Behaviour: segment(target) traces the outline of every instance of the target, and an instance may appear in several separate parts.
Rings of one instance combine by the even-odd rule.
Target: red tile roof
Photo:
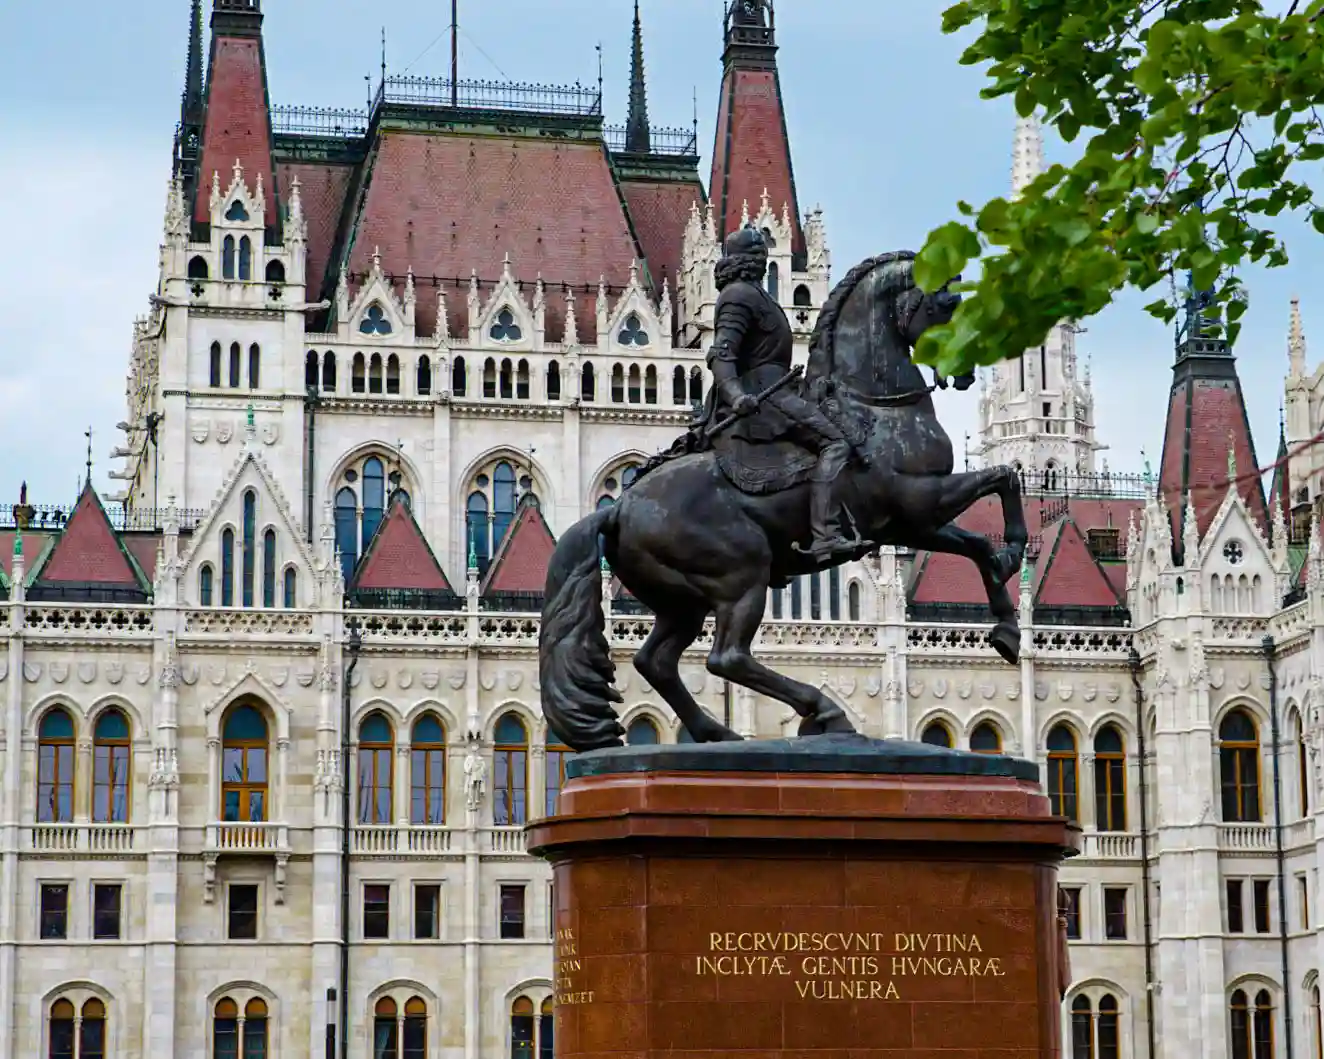
[[[46,545],[56,535],[46,531],[23,531],[23,551],[26,570],[30,572]],[[15,530],[0,531],[0,565],[7,576],[12,575],[13,543]]]
[[[237,159],[243,167],[245,183],[254,191],[257,175],[262,175],[268,207],[268,222],[276,216],[267,89],[261,42],[259,37],[233,37],[217,35],[213,37],[207,84],[206,113],[194,219],[201,222],[210,222],[210,201],[213,173],[219,171],[222,190],[232,181],[232,168]]]
[[[796,194],[778,74],[775,69],[744,69],[729,63],[723,80],[709,188],[722,237],[740,227],[743,206],[747,201],[752,215],[759,210],[763,192],[767,190],[772,209],[780,216],[783,204],[788,205],[793,229],[793,251],[803,251],[805,246]]]
[[[555,540],[537,504],[525,502],[499,546],[482,588],[483,594],[502,593],[539,595],[544,592],[548,568],[555,546]]]
[[[1164,499],[1173,515],[1174,539],[1180,540],[1181,519],[1188,490],[1193,496],[1199,533],[1203,537],[1228,492],[1228,448],[1234,452],[1238,475],[1247,475],[1258,466],[1241,388],[1235,370],[1221,372],[1213,378],[1200,374],[1202,366],[1178,363],[1170,401],[1159,480]],[[1242,480],[1238,489],[1250,513],[1267,535],[1270,526],[1260,477],[1252,475]],[[1219,358],[1231,365],[1231,357]]]
[[[121,539],[149,581],[154,579],[158,550],[163,536],[159,533],[132,533],[123,535]]]
[[[634,228],[642,246],[655,288],[660,292],[664,275],[669,281],[673,302],[677,302],[678,277],[680,273],[683,239],[692,204],[704,204],[704,190],[698,182],[654,181],[629,179],[622,182],[622,188]]]
[[[1119,599],[1106,575],[1091,553],[1084,537],[1074,521],[1067,517],[1056,534],[1051,550],[1045,545],[1046,558],[1040,561],[1041,573],[1035,597],[1035,605],[1045,607],[1118,607]]]
[[[94,490],[89,486],[85,487],[74,510],[45,562],[37,574],[36,583],[53,582],[143,587],[127,550],[113,528]]]
[[[629,227],[604,146],[597,143],[385,131],[367,162],[371,167],[364,204],[354,230],[348,264],[351,274],[368,272],[374,250],[380,250],[383,271],[402,278],[411,266],[416,276],[465,281],[475,269],[486,294],[501,275],[506,254],[531,299],[531,285],[539,274],[549,286],[546,308],[548,336],[557,341],[563,332],[564,298],[556,285],[569,284],[584,288],[576,308],[580,339],[593,339],[598,280],[619,288],[629,283],[630,262],[642,256]],[[435,333],[436,298],[419,294],[416,323],[421,334]],[[464,333],[466,289],[448,291],[452,333]]]
[[[281,187],[287,199],[294,179],[298,179],[308,234],[306,270],[308,301],[317,301],[324,291],[329,294],[336,282],[333,276],[324,288],[327,266],[333,249],[344,206],[354,171],[352,166],[341,165],[281,163],[277,168]]]
[[[390,590],[453,591],[445,574],[426,541],[411,511],[401,498],[397,498],[374,534],[353,578],[351,590]]]

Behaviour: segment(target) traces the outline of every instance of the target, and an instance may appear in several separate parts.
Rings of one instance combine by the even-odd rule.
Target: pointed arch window
[[[250,490],[242,495],[242,605],[246,608],[254,607],[256,560],[256,493]]]
[[[516,367],[515,390],[515,397],[519,400],[528,400],[530,396],[530,373],[527,359],[520,358]]]
[[[336,392],[336,357],[331,351],[327,351],[323,354],[322,363],[322,372],[321,387],[324,392]]]
[[[222,275],[224,279],[231,280],[235,278],[235,258],[236,244],[233,235],[225,235],[222,246]]]
[[[248,357],[248,383],[250,391],[260,389],[261,355],[260,346],[256,343],[250,345]]]
[[[859,581],[852,581],[848,586],[848,617],[850,621],[861,621],[861,587]]]
[[[1094,1022],[1092,1004],[1088,996],[1081,995],[1076,997],[1071,1006],[1071,1059],[1095,1059],[1094,1044]]]
[[[498,721],[494,733],[494,824],[498,826],[521,826],[527,822],[528,734],[523,722],[514,713],[507,713]]]
[[[1048,792],[1052,813],[1076,822],[1079,818],[1078,797],[1078,748],[1075,733],[1064,724],[1058,724],[1051,729],[1047,737],[1048,760]]]
[[[810,593],[810,619],[817,621],[823,619],[822,604],[822,590],[821,577],[819,573],[808,574]]]
[[[1229,712],[1219,725],[1221,796],[1224,822],[1259,822],[1261,818],[1259,767],[1260,748],[1257,724],[1245,709],[1238,708]]]
[[[485,573],[490,565],[491,559],[488,500],[484,492],[474,491],[468,498],[466,512],[466,532],[469,550],[481,574]]]
[[[373,353],[369,361],[368,389],[371,394],[381,394],[383,390],[383,370],[381,354]]]
[[[264,533],[263,540],[263,606],[269,608],[276,607],[276,535],[273,529],[268,528]]]
[[[93,790],[92,821],[96,823],[127,823],[129,816],[131,757],[130,727],[122,710],[113,708],[105,710],[98,718],[94,730],[93,761]]]
[[[454,397],[466,397],[467,387],[467,375],[464,357],[456,356],[452,365],[452,384],[451,389]]]
[[[268,772],[269,750],[267,722],[260,710],[250,703],[241,703],[230,710],[225,719],[222,731],[222,771],[221,803],[222,820],[229,822],[262,822],[268,818]]]
[[[267,263],[265,271],[265,278],[268,283],[284,283],[286,279],[285,267],[280,260],[273,259]]]
[[[510,1059],[534,1059],[535,1039],[535,1008],[533,1003],[528,997],[520,996],[512,1003],[510,1021]]]
[[[514,399],[513,369],[510,358],[504,358],[501,362],[499,376],[499,393],[500,399]]]
[[[559,401],[561,397],[561,369],[559,364],[556,360],[552,360],[547,367],[546,386],[546,393],[549,401]]]
[[[952,733],[949,727],[943,721],[933,721],[926,726],[921,736],[921,742],[930,745],[951,749],[954,745]]]
[[[674,405],[684,406],[687,402],[686,377],[684,367],[676,366],[673,371],[672,400]]]
[[[641,465],[636,461],[630,461],[611,470],[604,479],[596,506],[600,508],[616,501],[624,491],[631,487],[641,470]]]
[[[828,572],[828,587],[829,621],[839,621],[841,616],[841,594],[840,571],[839,567],[832,567]]]
[[[554,1002],[551,996],[543,999],[540,1009],[539,1026],[539,1059],[554,1059]]]
[[[394,752],[393,731],[387,719],[381,713],[372,713],[362,722],[359,733],[358,764],[358,822],[363,825],[386,825],[392,822],[391,806],[392,800],[392,772]]]
[[[422,825],[441,825],[445,823],[445,784],[446,740],[444,726],[434,714],[425,714],[415,722],[411,735],[411,823]]]
[[[416,375],[416,393],[420,396],[427,396],[431,394],[432,384],[432,368],[430,359],[426,354],[420,356],[417,364]]]
[[[61,707],[51,709],[43,716],[38,729],[38,760],[36,817],[38,823],[67,823],[73,820],[75,768],[74,763],[75,731],[71,715]]]
[[[696,366],[691,369],[689,383],[689,394],[690,404],[696,408],[702,405],[704,397],[703,392],[703,374],[701,369]]]
[[[776,262],[772,262],[767,265],[766,283],[768,292],[774,300],[779,300],[780,292],[780,282],[779,267]]]
[[[1121,1051],[1121,1039],[1118,1001],[1110,993],[1100,998],[1098,1008],[1098,1024],[1097,1029],[1098,1059],[1120,1059]]]
[[[203,607],[209,607],[213,605],[213,569],[210,564],[204,564],[199,571],[199,604]]]
[[[629,366],[628,377],[628,401],[632,404],[636,404],[640,403],[642,397],[641,378],[640,368],[636,363]]]
[[[1310,989],[1310,1014],[1309,1012],[1311,1038],[1313,1046],[1312,1059],[1324,1059],[1324,1018],[1321,1011],[1321,990],[1317,981]]]
[[[386,362],[386,393],[392,395],[398,395],[401,391],[400,368],[399,356],[393,353],[388,355]]]
[[[353,393],[366,393],[366,362],[363,354],[359,352],[354,355],[352,362],[352,370],[351,387]]]
[[[382,461],[376,457],[368,457],[362,467],[363,515],[361,538],[361,548],[365,552],[383,517],[385,504],[385,474]]]
[[[209,386],[219,388],[222,384],[222,347],[218,341],[212,341],[210,348],[209,371]]]
[[[1294,737],[1297,768],[1298,798],[1299,815],[1303,818],[1310,813],[1310,793],[1308,751],[1303,716],[1301,712],[1294,710]]]
[[[1126,773],[1125,750],[1122,734],[1116,725],[1110,724],[1099,730],[1094,739],[1094,761],[1096,829],[1100,831],[1125,831],[1127,826],[1126,797]]]
[[[310,350],[306,353],[305,362],[305,389],[316,389],[319,385],[319,357],[315,350]]]
[[[565,764],[574,754],[573,749],[559,743],[548,741],[545,750],[545,815],[551,816],[556,814],[560,791],[565,781]]]
[[[398,1042],[398,1006],[391,997],[384,997],[378,1000],[374,1008],[373,1035],[373,1059],[399,1059]]]
[[[1232,993],[1230,1008],[1231,1050],[1232,1059],[1274,1059],[1273,1009],[1272,998],[1268,991],[1262,989],[1257,992],[1252,1004],[1245,990],[1239,989]]]
[[[264,1000],[257,997],[250,999],[245,1006],[241,1018],[239,1007],[231,997],[225,997],[218,1000],[213,1010],[213,1059],[267,1059],[269,1038],[269,1012]]]
[[[585,363],[581,370],[581,400],[585,402],[594,402],[596,398],[596,381],[594,368],[591,363]]]
[[[812,306],[812,294],[808,286],[802,284],[795,287],[793,294],[793,306],[803,308]]]
[[[221,541],[221,607],[233,607],[234,601],[234,530],[227,528],[222,532]]]
[[[618,363],[613,366],[610,379],[611,395],[611,403],[625,403],[625,374],[623,365]]]
[[[230,388],[238,389],[241,384],[241,364],[242,354],[239,342],[233,342],[229,349],[228,372],[228,384]]]
[[[238,270],[240,281],[249,281],[252,277],[252,244],[249,236],[242,236],[239,241]]]
[[[533,491],[532,477],[527,474],[516,475],[515,467],[508,461],[500,460],[493,466],[475,477],[467,503],[466,530],[468,544],[478,562],[480,571],[485,574],[513,522],[519,499]]]
[[[983,721],[977,725],[971,733],[970,740],[970,748],[973,752],[987,754],[1000,754],[1002,750],[1002,739],[1000,730],[991,722]]]
[[[497,395],[497,386],[496,363],[494,359],[489,357],[484,361],[482,385],[483,389],[482,394],[485,399],[495,399]]]
[[[356,562],[358,546],[357,521],[357,498],[352,488],[347,486],[340,489],[336,496],[334,515],[336,546],[340,555],[343,577],[346,584],[350,582]]]
[[[297,605],[297,573],[294,567],[289,567],[284,571],[283,580],[283,608],[288,609],[295,609]]]
[[[49,1039],[48,1059],[74,1059],[76,1034],[76,1010],[72,1002],[64,998],[60,998],[53,1003],[50,1010]]]
[[[629,725],[626,735],[626,744],[634,746],[658,745],[660,741],[660,735],[657,727],[652,720],[646,717],[638,717]]]
[[[209,267],[206,259],[199,254],[190,259],[187,272],[188,279],[197,280],[205,280],[209,278]]]
[[[790,612],[792,620],[800,620],[803,615],[803,579],[798,577],[792,580],[790,586]]]

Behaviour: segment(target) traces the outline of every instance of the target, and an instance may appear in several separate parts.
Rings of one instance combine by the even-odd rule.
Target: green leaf
[[[1148,235],[1153,233],[1159,227],[1159,220],[1154,214],[1146,211],[1138,214],[1135,219],[1135,227],[1138,232],[1143,235]]]

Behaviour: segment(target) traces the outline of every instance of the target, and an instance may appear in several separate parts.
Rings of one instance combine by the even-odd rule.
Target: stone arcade
[[[674,438],[703,392],[714,261],[722,236],[748,216],[773,242],[769,280],[804,346],[830,282],[825,219],[798,199],[781,105],[771,4],[728,19],[713,168],[704,181],[691,133],[648,129],[638,22],[628,125],[605,127],[597,91],[454,85],[387,76],[369,114],[269,106],[258,0],[214,0],[205,79],[203,14],[194,0],[182,113],[161,236],[160,281],[132,335],[119,496],[82,495],[73,509],[16,504],[0,537],[6,601],[0,609],[4,821],[0,884],[0,1054],[44,1057],[73,1037],[86,1057],[214,1055],[242,1040],[250,1058],[324,1055],[329,1027],[349,1035],[349,1053],[456,1059],[526,1059],[549,1048],[555,974],[547,866],[525,854],[522,824],[554,807],[566,757],[540,727],[535,654],[543,573],[554,535],[620,492],[638,464]],[[986,647],[982,588],[964,560],[892,552],[775,594],[759,650],[783,670],[825,688],[867,733],[1015,753],[1040,762],[1056,806],[1084,825],[1084,851],[1061,875],[1071,902],[1073,982],[1061,1015],[1070,1055],[1102,1059],[1277,1056],[1319,1056],[1320,902],[1317,898],[1324,691],[1324,555],[1313,526],[1324,466],[1296,459],[1266,499],[1255,479],[1228,490],[1228,470],[1256,463],[1233,357],[1191,326],[1177,348],[1163,459],[1153,480],[1100,468],[1090,386],[1070,326],[984,379],[982,458],[1022,466],[1033,551],[1019,586],[1024,659],[1010,670]],[[651,620],[614,587],[608,605],[632,741],[676,740],[674,720],[626,663]],[[698,700],[744,734],[793,732],[791,712],[717,681],[696,649],[682,670]],[[1308,373],[1300,309],[1292,308],[1287,436],[1303,440],[1318,429],[1324,370]],[[1033,122],[1016,130],[1015,186],[1039,165]],[[348,990],[341,982],[342,849],[348,848]],[[997,512],[980,505],[964,524],[991,530]]]

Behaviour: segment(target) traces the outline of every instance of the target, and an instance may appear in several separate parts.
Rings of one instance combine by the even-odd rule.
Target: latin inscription
[[[697,976],[748,976],[792,979],[800,998],[820,1000],[899,1000],[906,981],[927,977],[1004,977],[1003,958],[986,954],[977,934],[949,933],[815,932],[714,932],[709,935],[708,954],[694,957],[693,970]]]
[[[574,1005],[593,1003],[594,993],[591,989],[584,989],[581,979],[582,965],[574,930],[567,928],[557,930],[554,940],[554,955],[556,971],[555,990],[555,1005]]]

